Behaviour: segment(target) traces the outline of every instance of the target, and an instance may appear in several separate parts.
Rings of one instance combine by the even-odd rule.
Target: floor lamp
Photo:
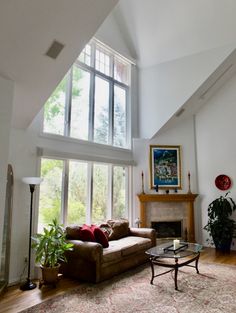
[[[24,291],[27,290],[31,290],[35,288],[36,288],[37,285],[31,281],[30,276],[30,271],[31,251],[31,246],[32,226],[32,221],[33,201],[33,194],[35,190],[35,186],[40,184],[41,183],[43,179],[39,177],[25,177],[21,179],[24,183],[29,185],[30,189],[31,196],[30,207],[30,221],[29,238],[28,257],[28,274],[26,282],[21,285],[20,288],[20,289]]]

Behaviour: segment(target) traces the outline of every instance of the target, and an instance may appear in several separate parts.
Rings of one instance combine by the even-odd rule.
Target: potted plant
[[[208,223],[203,228],[208,231],[215,245],[216,249],[221,251],[228,252],[230,251],[231,244],[232,240],[236,227],[236,222],[232,219],[230,217],[235,209],[236,209],[236,205],[232,198],[228,197],[228,193],[226,193],[225,196],[221,196],[209,204],[208,209]]]
[[[56,219],[54,219],[51,224],[48,225],[50,229],[44,228],[43,233],[37,234],[32,238],[34,241],[31,247],[35,250],[36,262],[40,263],[40,266],[42,270],[42,276],[44,284],[56,284],[58,277],[59,269],[61,261],[67,261],[64,253],[68,250],[72,250],[73,244],[66,242],[66,235],[62,226],[63,225],[59,225]]]

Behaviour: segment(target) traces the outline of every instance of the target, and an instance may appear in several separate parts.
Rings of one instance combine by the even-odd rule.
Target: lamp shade
[[[25,184],[32,185],[38,185],[44,180],[40,177],[23,177],[22,180]]]

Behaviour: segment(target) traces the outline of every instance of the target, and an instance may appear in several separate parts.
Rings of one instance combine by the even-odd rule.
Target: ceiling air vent
[[[47,56],[53,59],[56,59],[62,50],[65,46],[65,45],[55,40],[49,48],[46,53]]]

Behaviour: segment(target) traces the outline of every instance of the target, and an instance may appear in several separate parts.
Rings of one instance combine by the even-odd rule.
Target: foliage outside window
[[[38,226],[38,231],[41,232],[46,225],[50,223],[55,218],[65,225],[73,224],[94,223],[98,224],[110,218],[128,217],[128,200],[127,196],[128,174],[128,167],[117,165],[91,162],[68,160],[60,160],[45,158],[41,158],[41,175],[44,179],[40,187],[39,213]]]
[[[129,125],[128,104],[128,97],[130,81],[130,64],[126,59],[115,53],[113,51],[96,40],[92,40],[83,50],[74,64],[44,106],[44,132],[59,135],[67,136],[82,140],[93,141],[97,143],[105,144],[123,148],[129,147],[128,129]]]

